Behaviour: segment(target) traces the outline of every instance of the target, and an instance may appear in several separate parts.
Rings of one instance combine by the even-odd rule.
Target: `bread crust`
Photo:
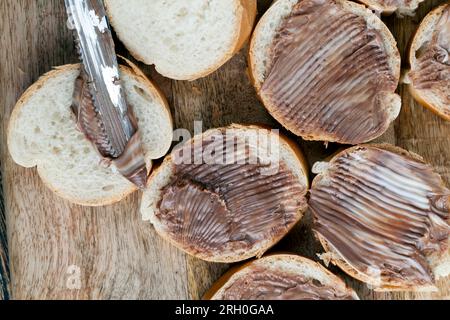
[[[272,253],[274,254],[266,255],[259,259],[253,260],[246,263],[240,266],[233,267],[227,271],[224,275],[219,278],[205,294],[202,299],[205,300],[213,300],[220,289],[221,290],[224,286],[226,286],[232,277],[253,264],[267,260],[280,260],[291,261],[302,265],[308,268],[313,269],[317,269],[328,277],[330,281],[334,282],[334,286],[339,287],[345,286],[348,293],[354,297],[355,299],[359,299],[357,295],[351,288],[347,287],[341,279],[335,275],[318,263],[308,259],[301,256],[296,255],[287,253]]]
[[[409,53],[408,57],[409,61],[409,64],[412,70],[415,63],[415,54],[420,46],[418,42],[421,38],[425,37],[426,29],[429,25],[434,23],[438,19],[439,19],[443,12],[450,4],[447,3],[437,7],[427,14],[420,24],[413,37],[410,43]],[[409,92],[418,103],[432,112],[437,115],[450,122],[450,113],[447,114],[441,110],[438,106],[433,105],[432,102],[428,101],[425,95],[419,90],[415,88],[411,81],[407,85]],[[450,109],[450,106],[447,107]]]
[[[366,6],[371,9],[375,10],[386,15],[389,15],[393,13],[398,9],[393,6],[390,7],[386,6],[381,6],[377,3],[375,1],[369,0],[358,0],[356,1]]]
[[[385,15],[389,15],[397,11],[400,15],[406,13],[412,15],[414,11],[414,10],[418,8],[404,7],[397,7],[393,5],[389,6],[385,5],[382,5],[376,1],[370,0],[356,0],[359,2],[365,5],[369,8],[381,13]],[[425,0],[419,0],[414,4],[420,4],[420,3]]]
[[[434,286],[404,286],[400,287],[397,285],[383,285],[378,288],[378,280],[371,278],[364,274],[359,272],[342,259],[337,252],[333,251],[327,241],[323,237],[316,233],[317,238],[326,252],[331,254],[327,260],[338,267],[350,276],[358,280],[373,286],[375,291],[402,291],[425,292],[435,291],[438,289]],[[343,154],[346,153],[350,153],[355,150],[362,147],[373,147],[378,148],[404,156],[416,161],[424,162],[424,159],[420,155],[390,144],[364,144],[355,146],[341,151],[334,155],[332,159],[327,162],[332,162]],[[320,174],[313,180],[311,188],[312,189],[318,184],[320,180],[325,177],[321,174]],[[445,185],[444,181],[441,179],[442,184]]]
[[[223,256],[218,258],[202,255],[197,255],[196,257],[209,262],[231,263],[246,260],[256,256],[259,257],[261,256],[281,240],[285,234],[289,233],[295,226],[295,223],[286,233],[274,238],[270,239],[270,245],[264,246],[263,250],[249,250],[242,254],[236,253],[233,255]],[[280,134],[280,144],[286,148],[289,148],[290,152],[295,156],[298,168],[303,172],[305,180],[305,187],[307,191],[309,189],[308,166],[306,161],[300,149],[289,138],[285,137]],[[172,163],[172,154],[168,154],[161,165],[154,169],[149,179],[147,190],[155,182],[164,170],[171,169]],[[155,225],[154,220],[154,213],[152,212],[149,219],[154,226],[157,233],[164,239],[179,249],[189,254],[181,245],[174,240],[165,232]],[[249,129],[267,129],[267,127],[256,125],[247,125],[233,124],[223,129],[240,129],[244,130]],[[143,216],[146,216],[144,211],[151,210],[145,207],[145,200],[142,201],[141,212]],[[193,137],[194,140],[202,136],[208,135],[210,131],[217,130],[217,128],[206,131],[200,135]],[[304,210],[300,210],[297,223],[300,221],[306,211],[307,207],[305,207]],[[161,195],[159,194],[152,194],[151,197],[154,200],[159,200]],[[144,192],[143,198],[145,197],[148,190]]]
[[[41,89],[44,84],[49,80],[68,72],[80,69],[81,64],[70,64],[56,67],[39,78],[35,83],[30,86],[20,98],[13,109],[9,122],[7,132],[7,141],[8,149],[11,149],[13,141],[12,140],[13,132],[16,122],[18,121],[23,108],[34,94]],[[60,197],[72,203],[84,206],[89,206],[94,207],[110,205],[119,202],[138,189],[133,185],[130,185],[130,188],[124,192],[115,195],[108,198],[104,198],[97,200],[87,201],[73,198],[53,187],[53,185],[47,177],[45,170],[37,158],[24,165],[21,159],[13,159],[22,166],[29,168],[37,167],[38,174],[44,184],[48,188]],[[148,90],[158,99],[158,103],[163,106],[171,123],[171,127],[173,122],[169,106],[167,101],[158,88],[151,83],[143,74],[138,74],[128,67],[120,66],[121,72],[137,78],[141,83],[145,84]],[[147,158],[147,160],[150,164],[150,170],[152,163]]]
[[[227,52],[224,52],[222,59],[218,61],[215,65],[210,67],[207,69],[188,75],[181,76],[176,74],[171,74],[165,71],[161,71],[156,64],[155,66],[157,71],[162,75],[171,79],[193,81],[207,76],[214,72],[224,65],[228,61],[242,48],[251,35],[256,18],[257,12],[257,5],[256,0],[235,0],[236,11],[240,17],[239,18],[240,23],[236,25],[235,31],[233,37],[234,38],[233,45],[229,48]],[[154,63],[150,61],[145,57],[130,49],[130,52],[135,59],[147,64],[154,65]],[[111,23],[114,27],[114,18],[109,9],[109,1],[105,0],[105,6]],[[118,37],[122,39],[127,36],[116,30]]]
[[[389,29],[381,20],[368,9],[364,5],[345,0],[335,0],[335,1],[344,5],[344,7],[357,14],[364,17],[370,27],[375,28],[381,33],[384,46],[390,58],[389,62],[392,72],[397,83],[399,82],[401,70],[401,61],[400,54],[397,47],[396,41]],[[256,54],[256,41],[260,34],[264,24],[270,23],[266,13],[259,21],[252,36],[248,57],[248,72],[250,80],[256,90],[259,99],[270,113],[272,115],[276,114],[277,106],[266,100],[261,93],[261,89],[264,82],[259,80],[256,70],[257,63]],[[329,137],[318,135],[303,137],[302,138],[306,140],[321,141],[329,141]],[[284,119],[280,116],[275,117],[277,121],[290,131],[290,129],[285,126]],[[273,9],[277,2],[274,2],[269,10]],[[390,123],[394,119],[389,119]]]

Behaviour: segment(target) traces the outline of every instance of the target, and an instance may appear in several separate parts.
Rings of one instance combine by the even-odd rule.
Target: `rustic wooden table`
[[[229,266],[203,262],[184,254],[159,238],[150,225],[141,221],[138,210],[140,196],[137,192],[117,205],[100,208],[85,208],[71,204],[55,196],[42,184],[35,170],[23,169],[12,162],[6,146],[6,130],[10,114],[17,100],[26,88],[54,66],[77,62],[73,47],[73,39],[66,27],[66,16],[62,0],[1,0],[0,5],[0,177],[3,187],[3,199],[0,203],[0,298],[27,299],[195,299],[200,298],[209,287]],[[156,74],[151,67],[141,66],[148,76],[162,88],[171,106],[176,126],[193,130],[194,120],[202,120],[205,129],[234,123],[260,123],[277,126],[258,100],[246,74],[246,48],[221,69],[208,77],[194,82],[171,81]],[[403,109],[396,123],[381,140],[389,142],[420,154],[434,166],[450,185],[450,123],[444,121],[415,103],[402,85],[399,90],[403,99]],[[415,16],[401,19],[394,16],[383,18],[397,39],[403,58],[406,58],[406,46],[422,18],[442,1],[425,0]],[[315,253],[322,250],[310,233],[310,215],[303,220],[274,250],[291,251],[317,260]],[[363,299],[375,299],[450,298],[450,279],[439,282],[440,292],[431,294],[395,293],[376,293],[334,268],[332,270],[344,278]],[[335,151],[339,146],[331,145],[326,148],[322,143],[297,140],[311,164]],[[271,0],[258,0],[260,15],[269,7]],[[127,55],[122,45],[117,43],[119,53]]]

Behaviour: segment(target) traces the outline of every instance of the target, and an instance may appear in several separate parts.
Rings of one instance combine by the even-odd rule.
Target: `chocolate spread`
[[[438,257],[447,250],[449,232],[450,191],[445,187],[439,175],[435,173],[430,166],[420,161],[376,147],[358,147],[342,154],[333,160],[326,171],[317,178],[318,182],[311,191],[310,207],[315,217],[315,231],[325,239],[332,250],[339,254],[349,265],[361,273],[380,280],[380,287],[387,283],[392,286],[407,287],[414,285],[433,285],[434,279],[427,257]]]
[[[369,8],[376,10],[380,9],[385,10],[407,9],[417,9],[412,7],[413,3],[411,0],[371,0],[370,3],[373,7],[373,9],[370,5]],[[361,2],[366,3],[370,2],[362,0]]]
[[[189,164],[181,163],[180,159],[187,156],[181,152],[173,153],[174,163],[173,180],[164,187],[156,216],[160,223],[164,225],[171,238],[187,251],[195,255],[213,256],[217,254],[230,254],[237,250],[250,249],[261,241],[281,238],[299,219],[306,206],[305,194],[306,189],[282,161],[275,172],[264,172],[270,163],[250,163],[249,158],[253,151],[245,141],[245,152],[237,153],[233,164],[220,164],[219,160],[225,158],[230,146],[242,145],[240,131],[226,132],[218,129],[211,136],[205,137],[201,143],[190,142],[180,150],[185,151],[186,147],[190,147]],[[195,162],[195,155],[205,155],[209,150],[214,150],[212,162]]]
[[[417,62],[410,74],[411,79],[415,88],[423,91],[427,91],[436,97],[444,105],[449,107],[441,111],[450,116],[450,4],[443,11],[441,16],[437,22],[430,41],[424,43],[416,53]]]
[[[275,118],[280,119],[290,131],[307,139],[318,139],[354,144],[371,140],[379,136],[387,129],[389,122],[387,110],[383,109],[382,97],[387,93],[393,93],[397,86],[398,81],[391,70],[387,54],[379,31],[368,27],[365,18],[349,11],[342,3],[331,0],[303,0],[294,6],[290,15],[283,20],[270,50],[271,60],[268,73],[260,94],[273,106],[270,111]]]
[[[137,186],[141,188],[145,187],[147,180],[147,170],[139,132],[135,130],[130,139],[124,147],[124,149],[117,152],[118,149],[114,148],[115,135],[110,135],[105,129],[105,125],[112,117],[106,111],[103,115],[95,105],[85,78],[85,74],[82,70],[80,74],[76,79],[72,105],[71,108],[77,119],[77,127],[85,136],[94,145],[101,156],[109,161],[113,162],[116,167],[122,175]],[[137,128],[137,123],[131,111],[131,106],[128,110],[134,128]]]
[[[355,299],[347,292],[342,292],[334,287],[324,285],[319,281],[315,279],[308,279],[301,275],[258,267],[250,267],[252,271],[241,277],[231,284],[224,292],[222,298],[224,300],[350,300]]]
[[[385,7],[394,7],[398,8],[401,7],[405,7],[409,6],[412,2],[411,0],[374,0],[376,1],[371,0]]]

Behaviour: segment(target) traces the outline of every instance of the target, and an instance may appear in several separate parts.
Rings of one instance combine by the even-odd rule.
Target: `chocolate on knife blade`
[[[136,121],[130,108],[127,104],[122,86],[120,82],[119,69],[114,44],[107,20],[105,10],[101,0],[65,0],[69,20],[68,24],[70,29],[74,30],[80,57],[83,63],[82,71],[76,82],[72,109],[77,117],[79,128],[94,145],[102,156],[113,161],[120,173],[140,188],[144,188],[147,177],[147,172]]]

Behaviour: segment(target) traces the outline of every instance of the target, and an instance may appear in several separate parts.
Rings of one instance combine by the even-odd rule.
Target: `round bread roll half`
[[[106,0],[105,3],[110,21],[118,36],[135,58],[149,65],[154,65],[159,73],[170,78],[180,80],[194,80],[212,73],[223,65],[240,49],[251,34],[256,16],[256,0],[180,0],[176,1],[156,0]]]
[[[343,281],[316,262],[300,256],[287,254],[279,254],[275,255],[270,255],[250,262],[239,268],[232,269],[216,282],[204,298],[214,300],[358,300],[358,297],[354,291],[346,286]]]
[[[254,84],[261,99],[267,109],[282,125],[295,134],[307,140],[318,140],[351,144],[356,144],[372,140],[383,134],[398,115],[401,107],[401,98],[395,93],[400,75],[400,57],[395,40],[383,22],[368,9],[361,5],[352,2],[340,0],[279,0],[272,5],[257,25],[251,42],[249,63]]]
[[[357,0],[366,5],[370,9],[375,11],[376,13],[391,14],[395,12],[401,17],[407,15],[412,16],[418,7],[420,3],[425,0]]]
[[[319,162],[312,168],[318,175],[313,182],[309,204],[315,220],[314,229],[326,252],[321,258],[325,261],[334,263],[350,275],[368,284],[377,290],[404,291],[435,291],[435,281],[450,274],[450,253],[449,249],[450,219],[450,191],[444,184],[440,176],[417,155],[390,145],[362,145],[345,150],[337,155],[329,162]]]
[[[420,25],[412,41],[409,56],[411,70],[408,74],[405,82],[409,83],[409,88],[411,93],[417,101],[437,114],[447,120],[450,120],[450,4],[446,4],[435,9],[426,16]]]
[[[175,149],[152,175],[143,196],[141,211],[144,220],[150,220],[158,233],[177,247],[194,256],[204,260],[216,262],[235,262],[261,255],[286,235],[301,218],[307,206],[306,195],[308,188],[307,170],[301,152],[290,142],[273,131],[255,126],[232,125],[226,128],[213,129],[195,137]]]
[[[136,190],[135,186],[120,174],[112,165],[108,167],[102,164],[102,159],[93,145],[77,127],[76,119],[71,109],[76,79],[80,71],[80,65],[67,65],[59,67],[43,76],[24,93],[13,110],[9,124],[7,140],[10,154],[16,163],[27,168],[37,167],[38,173],[47,186],[60,196],[74,203],[89,206],[100,206],[117,202]],[[126,97],[136,116],[142,140],[142,145],[148,169],[152,167],[152,159],[158,159],[165,155],[171,146],[173,133],[171,115],[166,100],[148,79],[126,67],[121,67],[120,71]]]

